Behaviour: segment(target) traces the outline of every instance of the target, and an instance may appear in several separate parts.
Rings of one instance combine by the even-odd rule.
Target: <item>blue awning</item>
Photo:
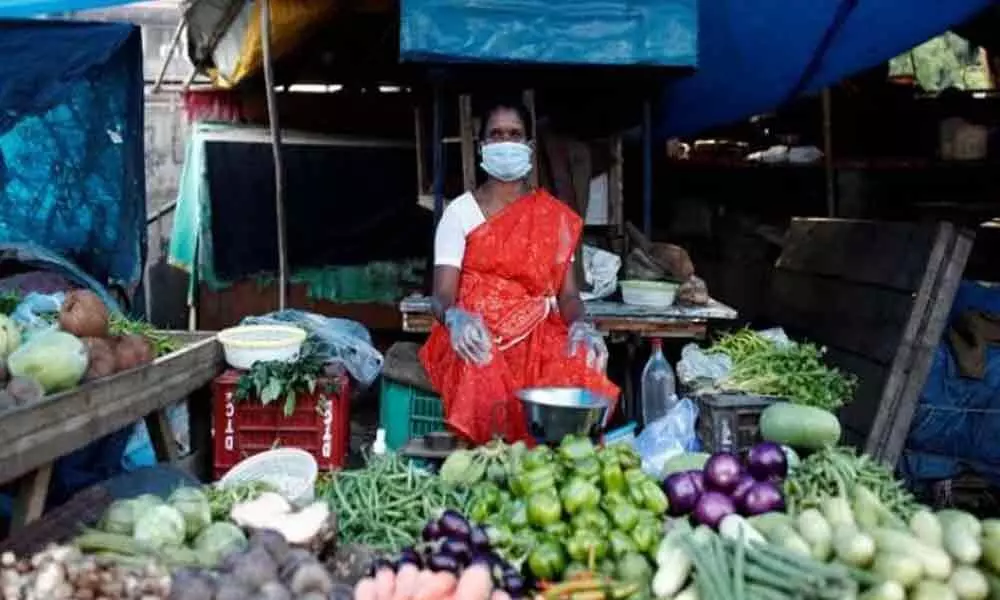
[[[972,17],[997,0],[909,0],[905,3],[889,0],[758,0],[753,2],[712,0],[699,2],[699,55],[697,72],[668,84],[661,106],[660,134],[666,136],[688,135],[774,109],[798,94],[816,92],[851,75],[882,63]]]
[[[25,18],[48,14],[53,14],[109,7],[134,3],[137,0],[5,0],[0,2],[0,17],[7,18]]]

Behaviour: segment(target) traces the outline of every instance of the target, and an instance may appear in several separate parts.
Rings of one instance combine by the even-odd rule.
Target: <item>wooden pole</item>
[[[262,55],[268,115],[271,135],[274,166],[275,190],[275,202],[278,250],[278,287],[279,295],[278,302],[279,310],[286,309],[287,294],[288,264],[284,204],[284,173],[281,148],[281,133],[275,88],[270,38],[271,13],[269,0],[260,0],[260,16]]]
[[[827,216],[831,218],[836,217],[836,194],[832,139],[832,99],[830,88],[824,88],[822,92],[822,118],[826,193]]]

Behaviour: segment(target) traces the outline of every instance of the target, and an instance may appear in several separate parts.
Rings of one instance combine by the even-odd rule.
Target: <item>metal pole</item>
[[[836,191],[832,136],[832,96],[829,88],[824,88],[822,92],[822,118],[824,153],[827,216],[831,218],[836,217]]]
[[[279,310],[285,309],[287,300],[287,274],[288,269],[284,193],[284,173],[281,148],[281,133],[275,88],[270,40],[271,13],[269,0],[260,0],[260,16],[262,55],[268,114],[272,143],[275,185],[275,203],[277,230],[278,256]]]
[[[432,132],[434,181],[434,209],[435,223],[438,222],[443,212],[444,204],[444,158],[443,125],[444,116],[443,111],[442,93],[440,84],[435,83],[433,94],[433,117]]]
[[[643,231],[647,238],[652,239],[652,171],[653,167],[652,152],[652,128],[651,105],[650,101],[646,100],[643,105],[642,139],[643,149],[642,159],[643,163]]]

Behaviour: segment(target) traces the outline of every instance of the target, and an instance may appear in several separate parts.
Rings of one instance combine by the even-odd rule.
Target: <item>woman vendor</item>
[[[584,222],[572,209],[542,189],[532,189],[526,180],[532,168],[533,144],[526,111],[517,103],[498,103],[484,114],[480,141],[481,167],[488,177],[483,185],[452,200],[444,211],[436,231],[433,309],[437,321],[419,356],[431,382],[442,396],[446,423],[455,434],[479,445],[499,435],[510,441],[531,441],[515,391],[526,387],[553,386],[583,387],[616,401],[620,390],[604,376],[608,351],[600,333],[586,319],[571,264]]]

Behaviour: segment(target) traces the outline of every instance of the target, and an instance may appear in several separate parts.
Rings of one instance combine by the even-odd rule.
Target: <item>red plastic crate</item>
[[[213,461],[215,478],[219,479],[230,469],[242,460],[256,454],[279,447],[290,447],[305,450],[314,456],[321,470],[333,470],[344,466],[349,447],[350,433],[348,380],[346,376],[318,379],[315,394],[307,395],[299,394],[293,414],[287,417],[283,414],[284,400],[280,399],[264,407],[255,397],[239,401],[234,397],[241,372],[231,369],[213,380],[213,423],[212,432],[214,451]],[[326,394],[330,410],[325,412],[317,408],[324,388],[333,389],[332,393]]]

